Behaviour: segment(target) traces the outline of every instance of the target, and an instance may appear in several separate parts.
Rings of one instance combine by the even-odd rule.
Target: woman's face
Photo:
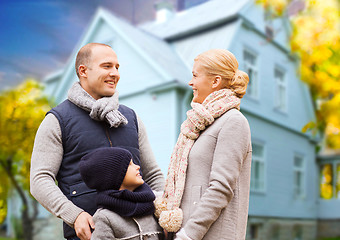
[[[193,102],[202,103],[208,95],[214,91],[213,86],[214,77],[210,76],[207,75],[201,65],[198,59],[197,61],[194,62],[194,64],[192,72],[193,76],[191,80],[188,84],[192,87],[193,91]]]

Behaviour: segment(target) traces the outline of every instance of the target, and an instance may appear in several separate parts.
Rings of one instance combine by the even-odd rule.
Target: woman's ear
[[[218,90],[222,88],[222,80],[221,76],[217,75],[218,76],[215,76],[213,80],[212,87],[213,89]]]
[[[79,76],[84,77],[86,78],[87,76],[87,67],[84,65],[80,65],[78,69]]]

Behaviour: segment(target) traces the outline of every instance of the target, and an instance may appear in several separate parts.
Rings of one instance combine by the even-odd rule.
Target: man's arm
[[[56,117],[52,114],[48,114],[42,122],[37,132],[35,139],[31,161],[30,183],[31,193],[36,199],[40,203],[49,211],[56,216],[60,218],[69,225],[73,227],[75,221],[80,213],[85,211],[75,205],[64,195],[56,184],[56,176],[59,170],[63,156],[63,150],[60,125]]]
[[[139,147],[140,153],[140,157],[142,173],[143,173],[143,178],[146,182],[151,188],[153,190],[162,192],[164,189],[165,182],[163,174],[160,169],[160,168],[157,163],[151,148],[147,135],[145,127],[143,123],[137,115],[138,127]]]

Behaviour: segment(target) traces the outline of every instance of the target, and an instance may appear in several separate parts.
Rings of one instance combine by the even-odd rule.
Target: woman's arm
[[[217,141],[213,159],[211,172],[210,175],[209,186],[202,196],[199,203],[182,230],[190,239],[202,239],[212,225],[220,215],[222,210],[226,207],[233,197],[235,188],[242,168],[243,162],[247,154],[250,142],[250,134],[248,122],[242,115],[231,115],[223,125],[217,137]]]

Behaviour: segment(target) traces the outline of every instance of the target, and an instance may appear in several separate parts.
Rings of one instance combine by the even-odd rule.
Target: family
[[[32,195],[50,212],[63,220],[64,237],[69,240],[112,239],[137,239],[214,240],[238,240],[245,239],[248,214],[251,159],[251,137],[248,121],[240,111],[240,101],[246,92],[249,79],[247,74],[238,69],[238,62],[232,53],[224,49],[212,49],[198,55],[194,60],[192,78],[188,84],[193,90],[192,108],[187,112],[187,119],[182,123],[179,136],[171,156],[166,181],[151,150],[144,124],[135,112],[129,107],[119,104],[118,92],[116,88],[120,78],[118,57],[110,46],[99,43],[89,43],[80,49],[76,58],[75,67],[79,82],[74,83],[68,93],[67,99],[47,113],[36,134],[31,162],[30,186]]]

